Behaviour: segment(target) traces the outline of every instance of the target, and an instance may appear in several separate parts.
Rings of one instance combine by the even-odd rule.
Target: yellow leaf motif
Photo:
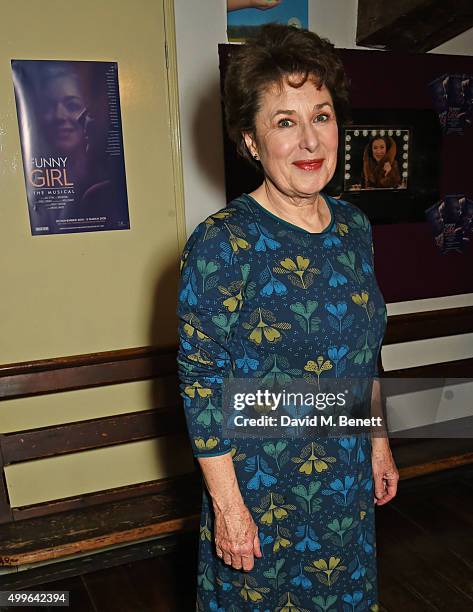
[[[229,209],[215,213],[214,213],[209,217],[212,219],[225,219],[231,217],[233,213],[236,210],[233,208],[229,208]]]
[[[262,523],[267,525],[271,525],[273,521],[273,509],[271,509],[267,511],[262,515],[261,520]],[[281,519],[285,517],[281,516]]]
[[[351,296],[354,303],[358,305],[362,305],[362,300],[361,296],[357,293],[353,293]]]
[[[295,263],[292,259],[288,258],[284,259],[285,260],[280,261],[281,266],[287,270],[293,271],[297,270],[297,267]]]
[[[186,334],[189,338],[193,337],[194,333],[195,332],[198,338],[202,340],[206,340],[210,338],[209,337],[197,328],[195,327],[190,323],[186,323],[183,325],[183,329]]]
[[[314,274],[320,274],[320,269],[313,267],[309,268],[310,259],[297,254],[296,261],[290,258],[286,258],[280,261],[282,268],[276,267],[272,268],[276,273],[289,274],[289,281],[305,290],[313,283]]]
[[[256,513],[262,513],[260,520],[262,524],[271,525],[274,519],[278,521],[282,520],[288,516],[288,510],[295,510],[295,506],[291,504],[284,504],[284,500],[282,496],[278,494],[270,492],[269,495],[264,498],[262,504],[263,508],[255,508]]]
[[[249,339],[256,344],[261,344],[262,340],[262,330],[260,325],[258,325],[251,333],[249,336]]]
[[[256,344],[261,345],[263,338],[270,343],[274,343],[278,341],[282,338],[282,333],[277,329],[290,329],[291,325],[288,323],[279,323],[275,322],[272,324],[267,323],[263,318],[263,312],[265,313],[265,317],[271,321],[275,321],[275,317],[269,312],[259,308],[253,312],[250,319],[251,323],[244,322],[242,326],[248,329],[253,329],[249,335],[249,339]]]
[[[296,258],[297,264],[297,268],[300,270],[305,270],[308,268],[309,264],[309,259],[298,255]]]
[[[305,371],[315,372],[319,376],[324,371],[329,370],[333,368],[333,363],[329,360],[324,360],[324,357],[322,355],[318,355],[316,362],[310,359],[304,367]]]
[[[226,307],[229,312],[235,312],[236,310],[241,308],[243,301],[242,292],[241,290],[234,295],[232,295],[223,301],[223,305]]]
[[[232,248],[232,250],[236,253],[238,252],[240,248],[244,250],[246,250],[250,248],[250,246],[248,242],[242,238],[237,237],[233,234],[230,238],[230,244]]]
[[[325,575],[324,580],[328,586],[332,586],[338,577],[340,572],[346,570],[346,566],[340,565],[341,559],[337,557],[331,556],[328,562],[324,559],[320,559],[312,562],[312,566],[305,566],[305,569],[310,572],[319,572]]]
[[[304,367],[304,369],[308,371],[315,372],[317,367],[317,366],[314,360],[309,360]]]
[[[282,536],[279,531],[279,525],[277,525],[277,534],[273,547],[273,552],[278,552],[280,548],[286,548],[290,546],[292,544],[290,540]]]
[[[187,323],[185,325],[184,323],[183,329],[186,334],[188,337],[192,337],[194,333],[195,329],[193,326]]]
[[[262,593],[265,593],[269,592],[269,588],[265,587],[258,587],[256,580],[251,577],[247,577],[245,576],[242,587],[239,593],[244,600],[247,601],[257,602],[263,599]],[[238,585],[239,586],[241,586],[241,581]]]
[[[354,303],[358,305],[365,306],[368,302],[369,298],[369,294],[365,291],[361,291],[361,295],[357,293],[352,294],[352,299]]]
[[[337,232],[338,232],[340,236],[345,236],[343,235],[348,234],[348,227],[346,224],[342,223],[337,223]]]
[[[362,307],[365,311],[366,315],[367,315],[369,320],[371,320],[371,317],[370,312],[368,306],[369,296],[368,292],[362,290],[361,295],[358,293],[353,293],[351,297],[354,303]]]
[[[247,250],[250,248],[250,244],[243,238],[238,236],[231,230],[229,226],[225,222],[225,226],[229,233],[229,242],[232,249],[234,253],[238,253],[240,249]]]
[[[196,391],[200,398],[204,398],[212,395],[212,389],[204,387],[197,381],[191,385],[189,385],[184,388],[184,392],[191,398],[195,398]]]
[[[303,609],[296,606],[296,603],[298,603],[297,597],[288,592],[286,593],[287,601],[279,608],[276,609],[280,612],[309,612],[305,609]],[[294,599],[294,604],[291,599],[291,595]]]
[[[299,467],[299,471],[307,475],[311,475],[314,469],[318,474],[329,468],[329,463],[336,463],[336,458],[332,456],[324,456],[325,452],[323,447],[313,442],[302,449],[300,457],[292,457],[292,462],[299,464],[303,464]]]
[[[199,437],[194,439],[194,442],[196,446],[199,450],[210,450],[216,447],[218,444],[219,439],[215,437],[211,437],[206,441],[205,442],[203,438]]]
[[[280,339],[281,335],[281,334],[278,330],[273,327],[266,325],[265,325],[263,329],[263,332],[265,337],[268,342],[274,342]]]
[[[198,350],[197,353],[190,354],[188,355],[188,359],[192,361],[195,361],[203,365],[212,365],[213,361],[209,358],[207,358],[202,355],[200,350]]]

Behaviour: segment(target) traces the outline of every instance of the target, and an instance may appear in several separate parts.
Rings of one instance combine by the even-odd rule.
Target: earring
[[[259,160],[259,156],[256,154],[254,154],[253,157],[254,160]]]

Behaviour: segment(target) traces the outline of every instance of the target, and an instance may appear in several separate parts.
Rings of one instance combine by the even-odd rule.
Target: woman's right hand
[[[250,571],[254,566],[254,559],[262,557],[258,535],[258,529],[247,507],[243,503],[239,503],[224,510],[215,507],[214,535],[217,555],[227,564],[238,570]]]

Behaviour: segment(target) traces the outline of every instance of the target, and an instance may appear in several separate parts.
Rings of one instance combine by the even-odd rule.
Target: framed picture
[[[351,124],[340,127],[337,168],[334,176],[326,188],[326,192],[335,197],[340,197],[355,204],[367,214],[373,224],[384,224],[418,222],[425,222],[425,210],[440,198],[439,181],[441,174],[440,152],[442,135],[436,113],[430,109],[353,109]]]
[[[398,128],[394,129],[387,126],[355,126],[357,127],[344,129],[343,158],[344,191],[381,190],[404,190],[408,188],[409,178],[409,153],[411,137],[411,130],[407,128]]]

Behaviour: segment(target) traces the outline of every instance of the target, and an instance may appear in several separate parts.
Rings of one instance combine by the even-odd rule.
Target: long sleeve
[[[232,361],[228,346],[242,306],[244,284],[243,271],[239,264],[232,244],[225,237],[225,231],[204,221],[197,226],[187,241],[182,254],[177,313],[179,321],[178,328],[179,345],[177,358],[180,394],[183,401],[189,435],[194,455],[198,457],[221,455],[231,450],[228,440],[223,440],[222,427],[224,416],[222,409],[222,386],[232,369]]]
[[[371,223],[368,219],[369,225],[369,230],[370,244],[369,248],[371,253],[371,259],[370,264],[374,275],[375,275],[374,254],[374,247],[372,227]],[[380,345],[375,364],[374,378],[379,378],[380,374],[380,365],[382,370],[381,355],[381,343]]]

